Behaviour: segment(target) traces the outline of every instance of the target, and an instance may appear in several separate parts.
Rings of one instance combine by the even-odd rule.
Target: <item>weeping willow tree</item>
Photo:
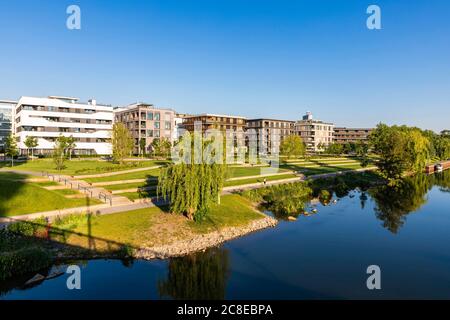
[[[224,184],[227,169],[222,156],[219,161],[209,161],[218,153],[224,154],[222,148],[217,146],[222,145],[221,141],[217,140],[212,152],[210,147],[214,144],[214,140],[201,141],[199,145],[194,146],[194,142],[197,137],[189,135],[182,136],[190,150],[185,150],[181,157],[185,160],[187,156],[191,161],[181,161],[178,163],[174,163],[162,169],[159,178],[157,190],[157,195],[163,197],[166,201],[170,201],[170,208],[171,212],[185,215],[191,220],[201,220],[209,211],[212,204],[220,204],[220,194]],[[199,154],[202,161],[192,161]],[[204,157],[204,152],[209,149],[209,157]]]

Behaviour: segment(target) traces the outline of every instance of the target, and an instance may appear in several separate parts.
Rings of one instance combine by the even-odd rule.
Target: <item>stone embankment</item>
[[[157,258],[162,259],[171,257],[182,256],[193,252],[202,251],[208,248],[217,246],[229,240],[243,236],[255,231],[276,226],[277,220],[271,217],[264,217],[264,218],[256,220],[246,225],[237,227],[229,227],[216,231],[201,235],[197,235],[192,238],[175,242],[171,244],[148,248],[144,248],[136,250],[133,255],[135,258],[148,260]]]

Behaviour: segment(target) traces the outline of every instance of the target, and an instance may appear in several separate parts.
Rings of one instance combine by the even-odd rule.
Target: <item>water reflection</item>
[[[171,259],[168,266],[168,273],[166,279],[158,281],[158,291],[161,298],[184,299],[206,299],[210,300],[225,299],[225,294],[226,284],[229,274],[229,259],[228,250],[221,248],[213,248],[206,251],[183,257]]]
[[[444,192],[449,192],[450,188],[450,170],[442,173],[438,173],[433,175],[418,175],[406,178],[399,184],[395,186],[387,186],[385,185],[370,189],[369,193],[376,203],[375,212],[376,217],[383,222],[383,226],[395,235],[404,224],[407,215],[420,209],[423,205],[427,203],[427,192],[435,185],[439,186]]]

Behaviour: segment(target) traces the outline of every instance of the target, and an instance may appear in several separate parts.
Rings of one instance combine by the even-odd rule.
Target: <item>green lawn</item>
[[[135,161],[122,165],[117,164],[110,162],[97,160],[93,159],[89,160],[84,159],[82,160],[69,160],[64,163],[66,168],[61,171],[61,174],[72,175],[79,175],[103,173],[110,172],[127,170],[136,168],[147,167],[168,163],[165,161]],[[36,159],[38,160],[23,162],[17,162],[12,169],[16,170],[31,171],[39,172],[44,171],[55,173],[59,173],[52,159]],[[9,163],[4,163],[3,166],[9,166]]]
[[[94,242],[96,250],[109,250],[115,247],[108,247],[108,241],[115,242],[117,246],[126,244],[135,247],[150,247],[156,245],[168,244],[172,242],[198,234],[202,234],[225,227],[245,225],[254,220],[263,218],[262,214],[254,210],[248,200],[238,195],[222,196],[221,205],[214,205],[208,216],[201,222],[190,221],[181,215],[166,213],[167,208],[161,208],[155,207],[95,217],[89,227],[85,222],[73,230],[81,235],[70,235],[66,243],[76,246],[86,248]]]
[[[259,177],[261,178],[255,178],[239,180],[225,182],[225,186],[236,186],[248,184],[253,183],[263,182],[264,181],[264,177]],[[279,180],[293,178],[298,177],[294,174],[286,174],[284,175],[269,176],[265,177],[267,182],[268,181]]]
[[[88,182],[98,182],[119,181],[123,180],[142,179],[146,179],[150,177],[157,177],[159,174],[160,170],[158,169],[152,169],[150,170],[140,171],[136,172],[121,174],[110,176],[104,177],[90,178],[82,179]]]
[[[229,170],[228,174],[229,178],[252,176],[260,175],[263,168],[271,168],[269,167],[231,167],[227,170]],[[286,169],[279,169],[278,172],[288,171]]]
[[[128,199],[133,201],[146,198],[155,197],[156,195],[156,190],[148,190],[150,191],[134,192],[129,192],[119,193],[115,195],[127,197]]]
[[[102,186],[102,188],[103,188],[110,191],[120,190],[124,190],[134,188],[149,186],[153,186],[157,185],[157,181],[150,181],[148,182],[128,183],[124,184],[112,185]]]
[[[6,216],[21,215],[31,213],[69,208],[78,207],[86,205],[86,198],[72,199],[67,199],[64,195],[78,193],[70,190],[47,190],[37,183],[18,181],[20,179],[24,179],[28,176],[25,175],[0,172],[0,216]],[[101,203],[98,199],[90,199],[89,202],[90,205]]]

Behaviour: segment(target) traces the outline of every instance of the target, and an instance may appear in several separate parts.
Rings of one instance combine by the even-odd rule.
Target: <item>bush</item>
[[[8,231],[16,234],[28,237],[32,237],[38,234],[40,235],[46,233],[47,223],[47,222],[46,218],[42,217],[40,218],[29,221],[20,221],[13,223],[8,226]]]
[[[34,234],[34,228],[32,223],[25,221],[20,221],[10,224],[8,227],[8,231],[12,232],[13,233],[25,236],[32,237]]]
[[[52,256],[49,252],[43,249],[36,247],[30,247],[11,252],[3,253],[0,254],[0,282],[11,277],[21,275],[32,272],[35,272],[48,267],[52,264],[53,261]]]

